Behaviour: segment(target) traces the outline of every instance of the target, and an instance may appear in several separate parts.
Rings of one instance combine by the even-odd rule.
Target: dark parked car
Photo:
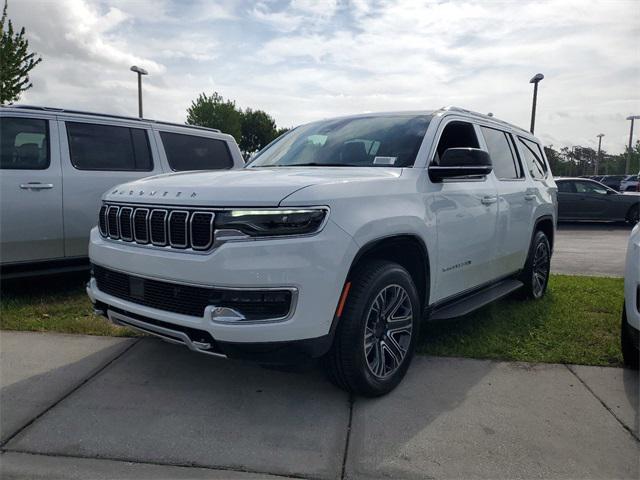
[[[622,194],[596,181],[580,178],[555,178],[558,188],[558,220],[563,221],[587,220],[626,221],[634,224],[639,222],[640,194],[628,193]]]
[[[601,183],[617,191],[620,191],[620,184],[626,177],[626,175],[605,175],[598,181]]]

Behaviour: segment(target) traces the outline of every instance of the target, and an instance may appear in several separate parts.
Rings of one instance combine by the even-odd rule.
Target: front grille
[[[189,249],[201,251],[207,250],[212,247],[214,239],[214,222],[215,216],[213,212],[190,209],[157,208],[137,207],[127,205],[106,204],[101,207],[98,222],[100,232],[103,237],[118,240],[140,244],[150,244],[161,247],[167,246],[179,249]]]
[[[240,313],[248,320],[255,320],[274,319],[286,317],[291,309],[292,293],[288,290],[233,290],[185,285],[144,278],[108,269],[97,265],[93,265],[93,274],[99,290],[120,299],[152,308],[190,316],[203,317],[206,306],[226,307],[234,309]]]

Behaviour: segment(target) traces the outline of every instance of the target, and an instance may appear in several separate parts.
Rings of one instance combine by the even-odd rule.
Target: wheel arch
[[[546,235],[549,240],[551,251],[552,253],[554,247],[555,225],[554,221],[553,216],[549,215],[544,215],[537,218],[535,222],[530,241],[530,246],[537,231],[542,231]]]

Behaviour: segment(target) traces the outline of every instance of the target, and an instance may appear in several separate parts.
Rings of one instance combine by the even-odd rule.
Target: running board
[[[509,294],[523,286],[521,281],[513,279],[507,279],[489,287],[487,287],[461,299],[446,304],[439,307],[435,307],[430,315],[429,320],[441,320],[459,317],[467,314],[484,306]]]

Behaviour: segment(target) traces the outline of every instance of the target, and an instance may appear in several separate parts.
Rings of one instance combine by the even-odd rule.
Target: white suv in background
[[[496,119],[457,108],[425,112],[370,114],[327,120],[298,127],[269,144],[242,170],[164,176],[120,185],[105,194],[98,225],[91,233],[90,254],[94,274],[86,289],[97,310],[118,324],[130,326],[207,354],[254,359],[261,363],[299,362],[308,357],[323,357],[333,380],[345,389],[368,396],[385,394],[399,383],[410,364],[422,318],[445,319],[459,316],[519,289],[524,296],[540,298],[547,286],[556,221],[556,187],[539,141],[528,132]]]
[[[215,130],[141,119],[41,107],[3,106],[0,110],[0,257],[3,279],[27,274],[84,268],[88,268],[87,247],[90,230],[94,225],[104,191],[117,184],[152,175],[174,171],[240,168],[245,164],[234,138]]]
[[[638,369],[640,361],[640,258],[640,224],[637,224],[632,231],[628,243],[626,258],[626,266],[624,280],[625,301],[623,307],[621,334],[621,342],[624,364],[631,368]]]

